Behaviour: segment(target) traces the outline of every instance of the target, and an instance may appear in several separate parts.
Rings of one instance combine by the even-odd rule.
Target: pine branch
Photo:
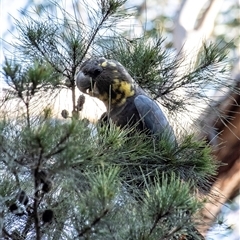
[[[157,226],[161,221],[161,220],[169,214],[169,212],[166,212],[166,213],[162,215],[163,214],[158,214],[155,219],[154,223],[151,229],[150,228],[149,236],[150,236]]]
[[[84,227],[78,235],[78,237],[82,237],[87,233],[96,225],[107,215],[109,211],[108,209],[104,209],[99,216],[95,217],[95,219],[91,222],[89,226]]]
[[[25,18],[26,22],[18,20],[20,35],[18,49],[23,64],[11,64],[6,61],[4,72],[6,81],[11,87],[11,97],[16,97],[27,104],[27,124],[16,117],[11,123],[0,124],[0,150],[0,164],[6,172],[0,178],[4,180],[10,177],[11,185],[4,184],[4,189],[0,188],[7,200],[12,201],[11,195],[16,186],[21,186],[28,193],[30,201],[27,206],[21,206],[29,215],[18,216],[13,212],[6,212],[6,229],[17,228],[24,238],[31,237],[38,239],[44,238],[63,239],[66,234],[68,238],[129,239],[169,239],[187,231],[193,236],[191,217],[201,208],[201,201],[195,198],[194,193],[196,189],[203,193],[209,186],[209,178],[214,175],[217,167],[211,156],[209,147],[203,142],[196,141],[193,136],[179,136],[178,145],[173,145],[167,137],[161,136],[160,140],[149,138],[145,135],[128,129],[120,129],[111,123],[106,127],[85,124],[73,118],[57,120],[50,117],[33,116],[32,109],[37,107],[46,97],[45,90],[65,87],[72,91],[72,105],[75,112],[76,93],[75,76],[82,61],[89,53],[92,57],[101,55],[117,60],[127,67],[129,72],[136,82],[141,86],[154,98],[161,98],[162,102],[171,107],[179,110],[184,107],[184,96],[173,96],[178,89],[186,89],[187,97],[208,100],[197,91],[212,83],[220,87],[224,68],[217,68],[225,58],[225,53],[220,51],[216,45],[205,46],[196,66],[189,68],[187,73],[179,74],[177,70],[185,59],[179,59],[177,55],[170,54],[165,50],[163,38],[147,36],[137,39],[131,39],[111,29],[127,15],[119,9],[126,2],[122,0],[106,0],[96,1],[97,5],[93,8],[84,0],[81,3],[89,19],[81,19],[81,12],[74,8],[74,17],[56,1],[53,5],[58,15],[46,8],[41,8],[42,14],[37,20],[28,13]],[[54,217],[51,227],[44,223],[44,231],[40,228],[42,208],[53,209]],[[51,186],[46,193],[43,187],[47,180],[51,180]],[[110,37],[102,33],[103,28],[114,34]],[[68,84],[59,81],[59,76],[66,76]],[[45,177],[39,176],[40,171]],[[17,217],[18,222],[13,219]]]

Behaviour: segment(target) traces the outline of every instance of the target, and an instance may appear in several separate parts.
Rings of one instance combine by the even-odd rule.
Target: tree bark
[[[175,28],[173,34],[173,40],[174,46],[177,50],[179,52],[185,56],[184,64],[194,63],[196,59],[198,51],[200,50],[203,41],[209,39],[214,27],[214,22],[222,4],[223,0],[202,0],[200,1],[184,0],[179,10],[175,23]],[[203,9],[206,4],[210,4],[205,9],[205,11],[201,14]]]
[[[213,154],[217,161],[221,162],[223,165],[219,167],[216,181],[214,181],[209,195],[209,202],[206,203],[201,213],[206,225],[201,227],[199,230],[202,234],[205,234],[214,221],[221,208],[224,203],[235,196],[240,191],[240,74],[236,81],[236,86],[232,92],[219,102],[219,104],[216,108],[217,111],[225,116],[222,117],[210,110],[202,122],[203,127],[200,136],[201,138],[205,138],[212,146]]]

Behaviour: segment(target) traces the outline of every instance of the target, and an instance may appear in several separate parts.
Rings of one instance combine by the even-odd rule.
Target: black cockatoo
[[[120,127],[134,127],[137,131],[145,132],[150,135],[160,137],[165,134],[174,146],[177,146],[176,139],[172,128],[163,112],[157,103],[148,96],[136,83],[127,71],[118,61],[105,59],[106,58],[93,58],[85,61],[81,66],[76,78],[76,83],[79,90],[93,97],[100,99],[105,105],[108,111],[101,116],[104,117],[110,118],[113,123]],[[191,236],[183,235],[178,239],[193,239]],[[196,239],[204,239],[202,236]]]
[[[140,131],[144,131],[152,135],[160,135],[165,132],[169,135],[169,139],[174,142],[176,141],[173,131],[167,119],[158,104],[153,101],[136,83],[124,67],[118,62],[114,60],[108,60],[104,58],[94,58],[86,61],[82,64],[76,79],[76,83],[79,90],[93,97],[95,97],[103,101],[108,111],[104,115],[112,120],[112,122],[121,127],[134,127]]]

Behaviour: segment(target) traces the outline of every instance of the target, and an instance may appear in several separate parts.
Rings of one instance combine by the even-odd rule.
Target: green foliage
[[[90,7],[88,3],[83,1],[80,5],[73,1],[74,12],[74,16],[70,13],[66,12],[64,8],[55,1],[50,2],[47,6],[36,7],[34,14],[29,11],[24,13],[24,17],[20,20],[15,20],[19,34],[18,39],[19,41],[14,46],[21,55],[31,61],[37,61],[51,66],[54,71],[64,77],[66,81],[61,85],[71,89],[72,95],[72,111],[74,112],[76,108],[76,91],[75,76],[83,60],[95,47],[95,42],[102,37],[100,31],[113,29],[117,23],[121,18],[125,18],[129,16],[122,8],[126,0],[106,0],[102,1],[96,1],[96,7]],[[80,9],[87,14],[86,20],[81,16]],[[89,19],[90,25],[86,24]]]
[[[232,66],[230,67],[234,67],[234,61],[236,61],[236,55],[239,55],[238,49],[240,37],[238,33],[238,29],[240,22],[239,18],[237,17],[239,12],[240,7],[238,1],[232,1],[228,4],[228,8],[222,8],[221,12],[218,15],[216,21],[216,26],[213,30],[213,35],[216,40],[219,44],[219,49],[220,49],[227,46],[227,49],[230,54],[229,55],[229,60],[233,62],[231,62]]]
[[[107,56],[116,60],[123,64],[123,66],[127,66],[131,74],[138,83],[142,86],[147,89],[150,87],[150,82],[146,80],[151,78],[151,83],[159,73],[158,68],[162,65],[165,58],[167,54],[165,50],[162,49],[162,44],[164,40],[160,36],[152,41],[150,40],[152,39],[146,36],[146,37],[139,39],[135,39],[131,41],[123,38],[115,39],[111,39],[98,43],[102,46],[103,50]]]
[[[52,86],[53,87],[57,87],[59,83],[58,76],[54,71],[52,67],[45,63],[42,63],[38,61],[34,61],[33,64],[29,63],[26,67],[20,65],[16,60],[12,61],[5,59],[3,69],[3,73],[6,81],[9,86],[18,93],[18,97],[23,98],[23,93],[26,92],[25,96],[32,96],[41,89],[48,89]]]
[[[163,134],[160,139],[147,136],[132,129],[120,129],[111,123],[107,126],[93,125],[86,121],[79,119],[81,109],[77,108],[75,76],[83,60],[90,54],[94,56],[102,55],[113,58],[126,66],[135,80],[155,98],[161,97],[165,105],[172,109],[179,109],[184,106],[184,98],[176,99],[170,94],[180,88],[192,89],[190,97],[199,97],[199,85],[215,81],[211,74],[219,72],[210,67],[225,60],[225,53],[216,50],[215,45],[205,46],[197,66],[181,76],[175,73],[182,60],[163,49],[163,37],[146,36],[141,39],[127,39],[115,31],[116,24],[130,15],[123,10],[125,1],[119,0],[96,1],[96,6],[92,8],[83,0],[81,7],[86,12],[88,25],[82,18],[75,5],[73,16],[55,2],[48,8],[36,9],[37,15],[26,14],[23,20],[16,21],[19,32],[18,52],[20,57],[13,61],[6,59],[3,68],[4,79],[10,88],[4,102],[14,98],[24,105],[26,112],[20,116],[2,115],[0,125],[0,169],[2,214],[4,221],[2,232],[7,239],[155,239],[177,239],[184,234],[200,239],[195,233],[193,218],[201,206],[201,201],[195,198],[194,191],[205,192],[209,187],[209,180],[215,173],[217,166],[210,154],[210,149],[204,142],[196,141],[193,136],[179,136],[180,141],[176,144],[169,141],[167,134]],[[69,88],[72,94],[72,117],[63,109],[65,119],[55,119],[52,115],[51,109],[39,104],[47,99],[47,91],[54,99],[56,89]],[[30,202],[24,205],[16,196],[20,189],[26,192]],[[54,218],[48,223],[43,221],[43,215],[46,210],[52,210]],[[31,110],[41,106],[43,113],[34,115]],[[13,211],[10,204],[14,204],[22,211],[20,214]],[[102,33],[110,30],[109,36]]]
[[[11,227],[19,217],[15,217],[8,209],[8,199],[14,189],[20,188],[25,190],[31,200],[25,214],[25,220],[16,225],[20,229],[26,228],[27,221],[31,219],[37,224],[36,219],[40,220],[41,216],[46,208],[50,209],[54,212],[55,220],[51,226],[60,232],[59,238],[64,238],[64,232],[72,237],[100,239],[107,239],[114,235],[118,239],[128,235],[133,238],[137,236],[141,239],[155,239],[159,236],[186,234],[193,224],[191,217],[199,208],[201,204],[194,200],[192,189],[197,188],[201,189],[206,185],[211,169],[205,169],[206,165],[210,164],[210,154],[204,149],[199,148],[200,144],[195,143],[189,138],[178,147],[171,147],[164,140],[158,141],[146,138],[139,133],[130,136],[131,130],[121,130],[110,124],[108,131],[100,128],[100,135],[92,136],[91,127],[86,125],[85,121],[75,120],[60,122],[47,119],[39,125],[30,127],[5,121],[1,128],[1,171],[7,171],[6,176],[13,178],[11,183],[2,185],[1,192],[5,192],[5,215],[10,222],[5,226],[6,233],[10,231]],[[54,239],[55,234],[51,233],[49,227],[45,226],[43,235]],[[21,229],[20,233],[23,238],[27,234],[35,234],[28,228],[25,233]],[[49,184],[49,190],[44,190],[44,184]],[[191,222],[186,229],[186,222]],[[12,190],[6,191],[6,186]],[[132,223],[138,220],[138,224]],[[33,207],[37,205],[39,209]]]
[[[6,57],[3,67],[3,74],[6,82],[10,88],[3,100],[3,103],[16,98],[22,102],[25,108],[26,118],[29,127],[30,126],[32,117],[30,111],[31,108],[36,108],[41,103],[40,100],[43,92],[51,92],[57,89],[60,85],[60,81],[59,74],[55,72],[51,65],[46,62],[39,61],[35,60],[33,63],[29,62],[25,64],[20,65],[16,60],[9,61]]]
[[[112,37],[99,41],[98,43],[106,57],[118,60],[126,67],[136,82],[147,91],[155,99],[160,101],[162,105],[172,112],[180,112],[199,99],[206,102],[213,101],[205,92],[211,87],[217,90],[222,87],[231,88],[231,83],[228,74],[228,70],[226,62],[228,45],[224,45],[219,51],[219,43],[212,43],[208,44],[204,43],[202,48],[198,54],[198,60],[195,66],[187,66],[183,65],[184,60],[179,53],[176,55],[171,52],[164,49],[164,44],[165,40],[160,36],[156,35],[147,35],[140,38],[127,39],[125,38]],[[188,99],[192,99],[191,103]],[[186,95],[182,94],[183,91]]]
[[[179,235],[186,233],[186,230],[191,231],[191,228],[193,228],[193,223],[190,221],[189,216],[192,212],[196,212],[202,205],[194,199],[190,191],[191,187],[191,182],[183,184],[181,180],[178,177],[177,179],[175,174],[171,173],[169,177],[168,177],[163,174],[161,184],[157,181],[154,186],[147,190],[146,191],[146,197],[144,200],[144,206],[149,217],[152,219],[153,225],[150,230],[149,235],[157,236],[162,235],[161,239],[168,238],[177,234]],[[197,235],[194,239],[198,239]]]

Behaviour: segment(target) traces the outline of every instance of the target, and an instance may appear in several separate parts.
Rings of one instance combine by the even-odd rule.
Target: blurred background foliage
[[[127,25],[123,26],[123,31],[126,31],[126,34],[136,34],[140,35],[143,31],[148,34],[157,33],[155,34],[160,34],[165,37],[165,48],[174,48],[174,37],[173,33],[175,25],[175,21],[180,7],[186,0],[135,0],[133,1],[128,1],[124,4],[126,9],[131,8],[138,13],[131,20],[132,27],[129,30]],[[240,8],[238,0],[223,0],[221,7],[214,22],[214,27],[210,39],[220,43],[220,48],[227,43],[230,51],[229,56],[231,60],[231,67],[234,68],[239,57],[239,53],[240,29],[239,31],[240,21],[239,14]],[[35,11],[39,14],[43,14],[45,8],[52,9],[53,13],[56,11],[56,6],[54,6],[53,2],[46,0],[29,0],[13,1],[15,7],[13,8],[9,6],[8,1],[2,0],[1,5],[2,8],[1,13],[2,22],[1,27],[2,38],[9,41],[16,32],[15,29],[14,18],[18,19],[22,15],[23,15],[28,11]],[[81,11],[82,7],[79,1],[76,0],[66,1],[61,0],[61,4],[66,5],[66,10],[71,12],[73,14],[79,14],[78,11],[73,12],[73,8],[78,9],[84,15]],[[195,26],[196,28],[200,23],[205,10],[209,7],[211,0],[208,0],[198,17],[198,21],[196,21]],[[8,48],[7,43],[3,41],[3,49]],[[88,4],[92,4],[90,0]]]

